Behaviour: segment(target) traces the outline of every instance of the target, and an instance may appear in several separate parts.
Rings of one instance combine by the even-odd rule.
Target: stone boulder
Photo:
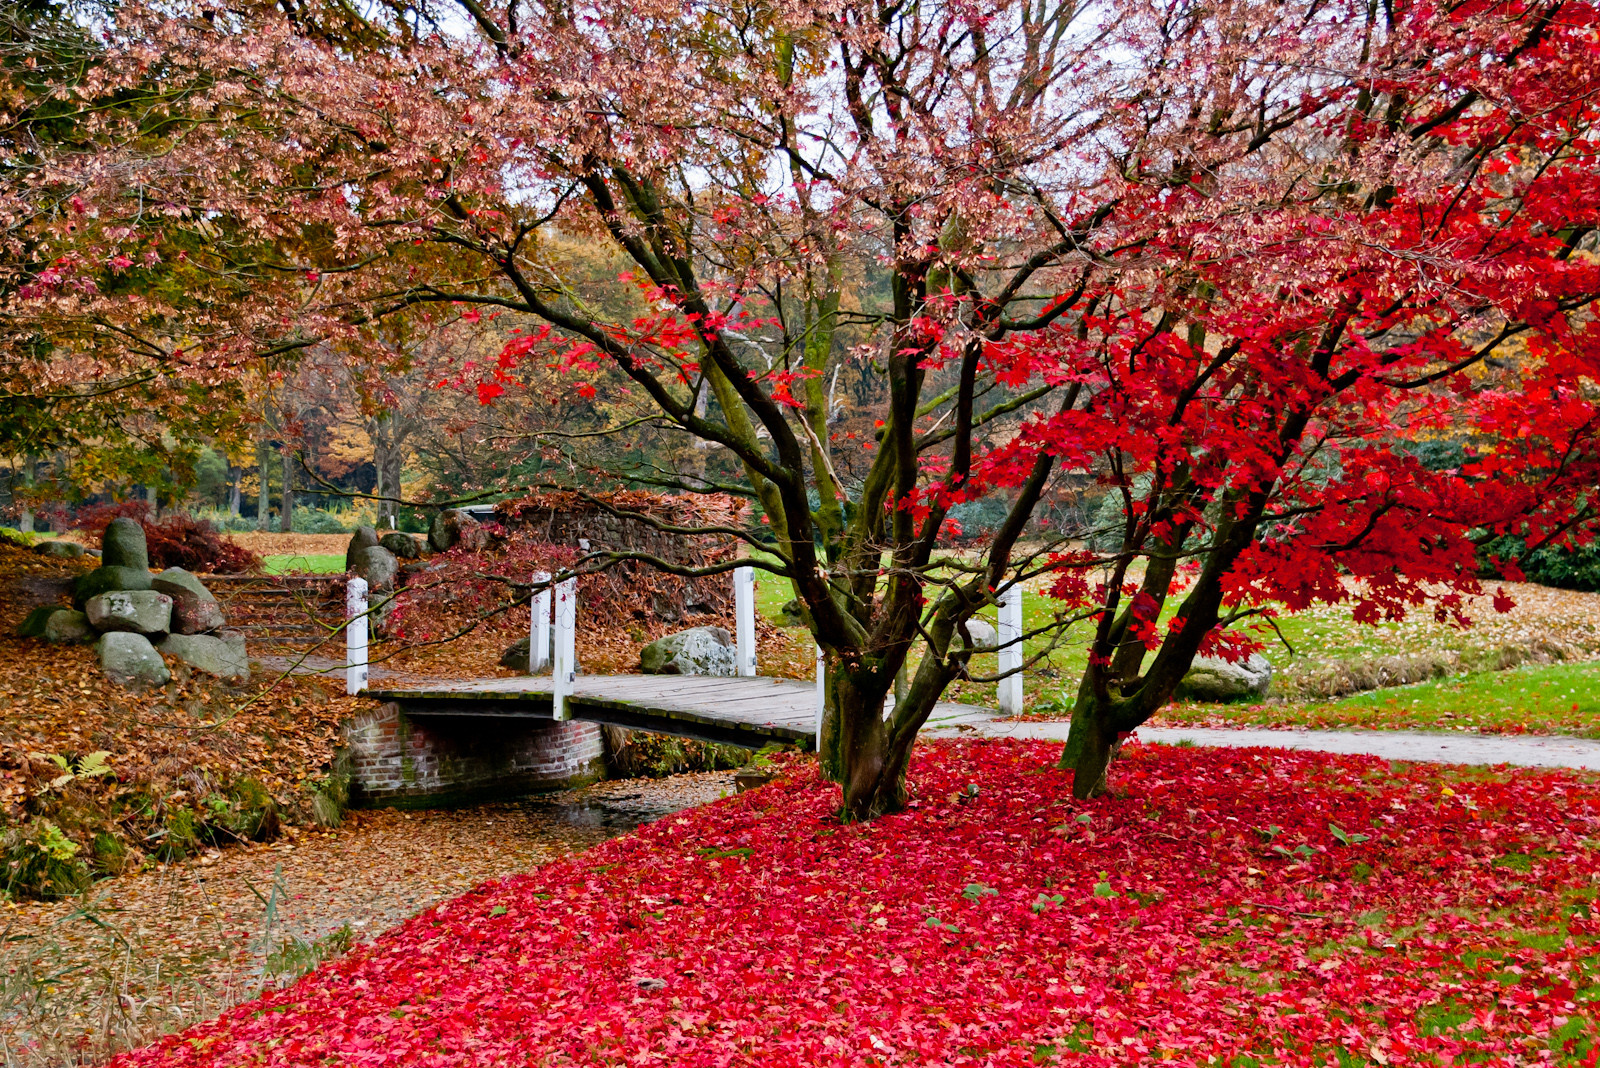
[[[504,652],[499,661],[500,666],[525,674],[528,673],[529,661],[531,646],[531,638],[523,637],[510,645]]]
[[[431,562],[427,560],[417,560],[399,566],[399,574],[404,577],[404,581],[409,581],[413,576],[439,572],[443,570],[449,565],[442,562]]]
[[[33,552],[45,556],[66,559],[76,559],[85,556],[85,547],[72,542],[57,540],[48,540],[36,544],[33,548]]]
[[[374,528],[370,526],[358,526],[348,543],[344,569],[347,573],[354,568],[358,554],[367,549],[378,546],[380,542],[377,534]]]
[[[83,608],[89,599],[104,593],[115,591],[146,591],[152,589],[149,569],[114,565],[105,565],[80,576],[73,584],[73,602],[76,607]]]
[[[399,569],[398,562],[393,554],[381,546],[376,545],[352,551],[349,570],[367,581],[369,591],[393,590]]]
[[[182,568],[172,567],[154,575],[151,580],[151,588],[158,592],[164,593],[176,599],[187,596],[199,599],[215,599],[213,595],[194,574]]]
[[[671,674],[733,677],[737,674],[736,649],[728,632],[721,627],[707,626],[689,629],[668,635],[649,644],[640,652],[641,669],[648,674]]]
[[[40,638],[44,636],[46,623],[51,615],[61,608],[56,605],[45,605],[33,609],[18,627],[15,635],[20,638]]]
[[[80,644],[94,641],[97,636],[85,613],[73,609],[57,608],[45,622],[42,636],[45,641],[54,644]]]
[[[788,627],[801,626],[805,624],[805,618],[798,599],[791,599],[779,608],[777,620],[779,626]]]
[[[144,635],[125,631],[114,631],[102,635],[96,647],[102,669],[113,682],[131,688],[143,688],[153,686],[164,686],[172,677],[161,656]]]
[[[1196,658],[1187,674],[1177,688],[1175,696],[1181,699],[1209,702],[1224,702],[1263,698],[1269,688],[1273,673],[1270,663],[1261,654],[1253,654],[1246,660],[1234,664],[1215,658]]]
[[[995,626],[983,619],[974,618],[967,621],[966,627],[971,639],[971,648],[975,651],[996,651],[999,645],[998,633]],[[955,636],[955,642],[962,642],[961,634],[958,629]]]
[[[207,600],[180,597],[174,599],[171,632],[188,635],[212,633],[226,626],[226,617],[221,605],[215,599]]]
[[[173,601],[168,595],[151,590],[137,591],[117,591],[101,594],[86,601],[85,610],[89,624],[101,632],[132,632],[145,635],[166,633],[170,629]]]
[[[125,517],[120,517],[111,521],[104,532],[102,540],[102,563],[108,567],[125,567],[149,571],[149,559],[145,531],[137,520]]]
[[[469,551],[480,551],[487,543],[487,531],[470,515],[461,509],[446,509],[435,516],[429,531],[429,542],[435,551],[444,552],[458,545]]]
[[[182,568],[168,568],[152,578],[152,589],[173,598],[173,607],[171,631],[181,634],[202,634],[218,630],[225,625],[225,615],[218,601],[196,576]]]
[[[197,671],[222,679],[241,682],[248,681],[250,671],[244,636],[235,630],[220,635],[190,634],[171,634],[155,646],[162,654],[172,657]]]
[[[424,550],[422,540],[410,534],[394,530],[383,535],[378,541],[378,545],[390,552],[398,559],[407,560],[418,560],[423,554]]]

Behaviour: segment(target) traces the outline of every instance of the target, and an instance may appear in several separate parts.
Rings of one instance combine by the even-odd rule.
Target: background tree
[[[581,413],[603,475],[752,497],[772,533],[754,563],[789,580],[828,662],[823,756],[854,818],[899,808],[912,741],[948,682],[970,669],[963,627],[1010,585],[1046,575],[1061,607],[1046,633],[1084,632],[1091,651],[1065,756],[1081,796],[1100,790],[1115,741],[1163,705],[1197,653],[1243,656],[1261,637],[1245,628],[1280,609],[1347,600],[1367,622],[1428,606],[1448,619],[1477,588],[1471,538],[1517,530],[1541,540],[1588,533],[1594,475],[1595,294],[1594,11],[1589,4],[1457,5],[1131,3],[1108,10],[1026,2],[648,5],[599,3],[465,5],[472,33],[420,6],[331,21],[274,10],[118,9],[101,75],[109,93],[163,70],[160,135],[141,152],[59,171],[99,219],[128,218],[135,193],[208,236],[150,269],[216,281],[192,348],[225,365],[325,344],[371,359],[360,332],[425,306],[466,309],[509,333],[498,358],[455,376],[484,405],[528,386],[531,365],[568,373],[552,416]],[[1051,495],[1091,480],[1120,497],[1114,529],[1038,535],[1028,524]],[[104,325],[114,313],[94,294],[67,292],[79,260],[20,291],[19,309]],[[968,554],[941,550],[951,508],[1000,493],[1009,507],[994,534]],[[843,372],[882,408],[866,440],[836,425],[835,377]],[[1473,442],[1459,468],[1425,469],[1408,445],[1447,429]],[[705,443],[703,468],[661,463],[638,446],[651,434]],[[1466,375],[1516,338],[1531,356],[1501,373]],[[543,478],[589,487],[597,475],[567,453]],[[884,699],[909,660],[916,670],[887,719]]]

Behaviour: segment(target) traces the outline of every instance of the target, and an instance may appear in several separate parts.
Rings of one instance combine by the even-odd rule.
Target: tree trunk
[[[1073,797],[1084,799],[1100,796],[1107,791],[1107,772],[1117,740],[1117,732],[1112,722],[1108,705],[1090,693],[1080,693],[1074,709],[1068,735],[1059,764],[1062,769],[1074,771]]]
[[[34,515],[31,504],[31,499],[27,499],[22,506],[18,522],[18,529],[24,533],[32,533],[34,529]],[[24,469],[25,473],[24,484],[26,493],[31,494],[34,489],[37,479],[37,458],[29,455],[25,460]],[[13,487],[13,496],[15,496],[15,487]]]
[[[387,462],[387,451],[383,445],[378,442],[376,432],[372,436],[374,441],[373,460],[375,474],[374,495],[377,499],[376,526],[382,529],[389,515],[390,502],[384,499],[390,495],[385,474]]]
[[[824,754],[824,772],[839,782],[843,790],[843,817],[848,821],[863,821],[904,809],[907,800],[905,777],[910,755],[909,744],[895,751],[883,715],[886,692],[859,688],[846,673],[828,670]]]
[[[377,475],[376,495],[382,498],[399,498],[402,475],[402,458],[400,448],[391,444],[376,448],[374,459]],[[398,511],[397,501],[393,499],[380,499],[378,505],[378,525],[392,527]]]
[[[257,531],[269,531],[270,493],[270,452],[264,439],[257,446],[258,489],[257,508]]]
[[[293,524],[295,473],[296,462],[291,454],[286,452],[281,455],[282,486],[280,531],[284,533],[293,533]]]
[[[243,469],[239,466],[230,464],[228,468],[228,475],[229,479],[227,501],[227,508],[230,516],[236,517],[240,516],[242,504],[241,489],[242,473]]]

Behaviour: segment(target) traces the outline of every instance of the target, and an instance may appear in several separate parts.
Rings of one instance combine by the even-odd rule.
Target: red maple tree
[[[1346,600],[1369,622],[1424,608],[1453,619],[1478,586],[1474,541],[1512,531],[1536,543],[1586,534],[1593,517],[1598,204],[1595,6],[1587,3],[1131,3],[1111,9],[1030,3],[652,4],[598,0],[584,6],[464,3],[474,30],[251,4],[226,16],[178,5],[119,7],[91,90],[122,93],[160,73],[162,123],[108,141],[116,151],[61,160],[16,196],[77,197],[88,239],[36,217],[37,268],[6,299],[16,315],[70,321],[77,349],[99,342],[101,366],[134,372],[142,350],[118,340],[185,317],[184,301],[117,306],[83,283],[89,268],[224,279],[231,300],[206,302],[206,332],[167,353],[203,376],[362,331],[419,303],[493,309],[514,336],[472,387],[490,403],[535,359],[570,369],[579,396],[609,403],[620,435],[645,420],[703,441],[719,458],[705,472],[609,471],[691,492],[740,492],[760,505],[775,542],[753,563],[789,581],[828,664],[824,760],[854,818],[901,808],[911,743],[950,681],[972,670],[965,625],[1010,586],[1046,576],[1062,610],[1031,639],[1089,642],[1066,759],[1082,796],[1100,790],[1115,741],[1163,706],[1197,654],[1245,655],[1260,637],[1245,627],[1276,610]],[[1041,535],[1032,520],[1053,493],[1087,484],[1111,491],[1116,521]],[[844,366],[876,382],[882,426],[865,438],[837,433],[831,376]],[[1007,515],[972,554],[940,549],[952,507],[1001,492]],[[572,243],[599,246],[624,269],[615,287],[573,267]],[[33,354],[7,373],[60,388],[72,365]],[[1423,461],[1439,441],[1461,449],[1451,464]],[[910,674],[888,718],[885,698],[910,664]]]

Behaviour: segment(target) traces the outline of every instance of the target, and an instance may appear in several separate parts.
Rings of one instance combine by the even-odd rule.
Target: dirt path
[[[0,1052],[8,1068],[87,1064],[210,1016],[274,983],[289,981],[325,955],[373,937],[438,900],[453,897],[486,880],[530,869],[567,853],[584,849],[650,819],[733,792],[732,772],[686,774],[663,780],[619,780],[560,795],[446,811],[352,813],[343,827],[329,832],[292,831],[278,842],[233,848],[101,883],[82,899],[49,903],[23,902],[0,906]]]

